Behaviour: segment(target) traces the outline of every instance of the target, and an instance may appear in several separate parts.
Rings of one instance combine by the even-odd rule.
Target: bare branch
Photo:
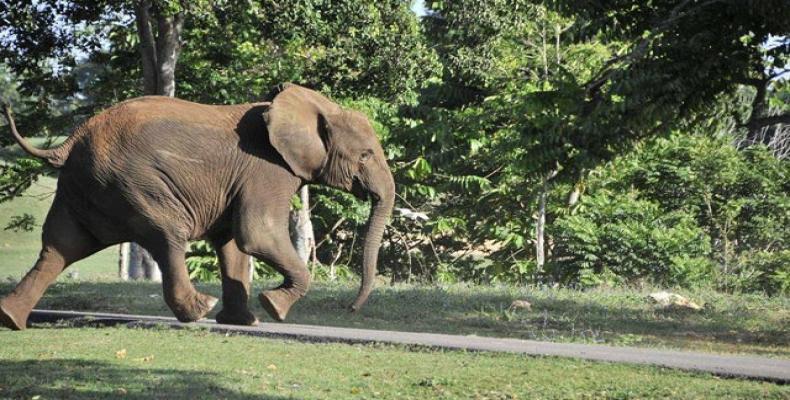
[[[780,124],[784,124],[786,125],[790,124],[790,114],[782,114],[778,115],[770,116],[759,118],[751,119],[748,123],[748,127],[751,129],[759,129],[768,126]]]

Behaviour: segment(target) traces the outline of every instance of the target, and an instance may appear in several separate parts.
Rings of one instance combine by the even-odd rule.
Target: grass
[[[223,336],[199,330],[176,331],[115,328],[67,328],[50,327],[22,332],[0,331],[0,397],[33,399],[110,398],[142,399],[155,398],[180,399],[205,398],[251,399],[256,398],[283,399],[288,398],[311,399],[360,398],[403,399],[446,398],[504,399],[677,398],[789,398],[790,386],[731,379],[719,379],[709,375],[680,372],[660,368],[502,354],[426,351],[410,351],[401,347],[330,344],[308,344],[240,336]]]
[[[597,343],[683,349],[723,353],[756,354],[783,357],[790,357],[790,299],[783,297],[768,297],[757,295],[728,295],[710,291],[680,292],[708,305],[699,312],[667,311],[655,308],[643,298],[649,292],[626,289],[601,289],[581,292],[567,289],[545,289],[456,285],[447,287],[410,286],[378,287],[362,312],[352,314],[345,310],[356,294],[356,285],[318,283],[292,310],[287,322],[295,323],[409,331],[431,332],[571,342]],[[83,282],[66,280],[51,287],[38,306],[42,308],[148,314],[172,316],[161,296],[161,285],[141,282]],[[510,311],[508,307],[514,299],[528,299],[532,304],[532,310]],[[200,290],[220,297],[220,284],[203,283],[198,285]],[[256,300],[251,300],[253,312],[264,320],[268,318]],[[255,282],[254,293],[275,283]],[[0,294],[11,290],[12,283],[0,283]]]

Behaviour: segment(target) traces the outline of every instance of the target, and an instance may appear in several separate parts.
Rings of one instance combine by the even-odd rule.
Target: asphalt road
[[[408,332],[374,330],[279,323],[261,323],[257,326],[251,327],[218,324],[212,320],[204,320],[193,323],[181,323],[173,318],[149,316],[63,311],[34,310],[28,322],[52,322],[68,319],[81,319],[90,324],[107,325],[124,324],[135,327],[169,326],[173,328],[200,327],[223,333],[229,332],[256,336],[284,338],[313,342],[374,343],[406,345],[446,349],[516,353],[537,356],[547,356],[566,357],[597,361],[652,365],[683,370],[709,373],[719,376],[744,378],[784,383],[790,383],[790,360],[749,356],[716,354],[643,348],[548,342],[515,339]]]

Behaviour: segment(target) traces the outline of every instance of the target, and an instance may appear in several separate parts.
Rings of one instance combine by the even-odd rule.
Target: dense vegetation
[[[781,1],[671,1],[652,3],[624,0],[605,3],[552,1],[432,1],[422,17],[415,16],[406,1],[292,0],[286,1],[196,2],[188,8],[175,1],[153,1],[160,13],[183,13],[182,47],[177,69],[177,96],[200,102],[233,103],[257,100],[279,81],[294,81],[324,91],[345,105],[363,110],[372,118],[389,155],[398,185],[397,209],[382,250],[381,272],[393,280],[501,282],[587,286],[650,283],[662,285],[711,286],[726,290],[786,293],[790,290],[790,169],[787,159],[790,137],[790,91],[786,63],[790,57],[790,9]],[[15,102],[21,131],[55,134],[113,103],[143,93],[133,2],[1,2],[0,19],[8,24],[0,32],[3,84],[0,93]],[[360,256],[355,248],[368,207],[341,193],[315,186],[312,212],[319,264],[312,267],[316,275],[349,276]],[[40,163],[25,160],[4,167],[0,187],[4,199],[16,195],[43,171]],[[197,246],[191,264],[194,277],[211,279],[209,249]]]

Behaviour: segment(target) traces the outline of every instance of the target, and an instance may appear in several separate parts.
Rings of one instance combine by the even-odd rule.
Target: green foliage
[[[608,166],[594,171],[588,183],[588,193],[574,212],[559,217],[552,226],[555,241],[553,271],[560,280],[573,282],[584,276],[611,273],[626,280],[648,276],[656,283],[687,285],[718,281],[719,286],[735,290],[765,290],[771,292],[781,291],[783,275],[778,263],[787,248],[789,216],[788,163],[774,159],[766,148],[755,147],[740,152],[725,139],[694,135],[675,134],[667,138],[657,139],[640,147],[636,152],[617,159]]]
[[[730,144],[728,139],[689,135],[674,135],[668,138],[656,140],[633,156],[624,158],[611,167],[617,172],[610,178],[620,180],[610,186],[623,190],[628,187],[639,187],[645,197],[657,200],[665,211],[689,213],[711,238],[717,258],[726,266],[741,252],[762,249],[781,249],[787,247],[786,238],[790,236],[790,179],[790,163],[777,160],[765,147],[752,147],[740,152]]]
[[[373,95],[389,101],[412,102],[416,92],[436,67],[435,57],[424,41],[416,17],[409,11],[407,2],[392,0],[371,3],[352,0],[328,2],[318,0],[291,0],[283,2],[266,1],[247,3],[215,3],[211,11],[187,20],[184,32],[185,47],[179,62],[180,96],[202,102],[236,103],[259,100],[272,86],[285,81],[293,81],[341,97]]]
[[[190,244],[189,249],[186,254],[186,264],[190,279],[201,282],[220,282],[220,272],[219,261],[213,247],[205,241],[197,241]],[[350,268],[345,265],[336,265],[334,268],[334,275],[330,277],[330,272],[329,267],[321,266],[313,266],[311,269],[313,280],[320,282],[327,281],[333,281],[346,282],[352,280],[354,275]],[[281,279],[281,275],[275,271],[272,267],[255,259],[252,278],[258,280],[277,280]]]
[[[11,216],[10,220],[8,224],[3,230],[11,230],[15,232],[23,231],[30,232],[35,228],[36,224],[36,220],[34,216],[28,213],[24,213],[21,215],[17,215]]]
[[[6,163],[0,164],[0,202],[5,202],[19,195],[27,189],[35,182],[37,181],[44,168],[44,164],[41,160],[28,158],[22,158],[13,163]]]
[[[780,294],[785,295],[790,294],[790,249],[775,251],[763,251],[759,250],[746,252],[740,255],[732,272],[720,277],[720,286],[725,289],[733,291],[752,292],[765,292],[771,294]]]
[[[553,260],[548,270],[562,283],[578,283],[582,277],[590,280],[590,274],[613,275],[626,282],[647,278],[657,284],[668,285],[691,285],[703,281],[712,269],[706,258],[710,253],[709,240],[703,230],[696,226],[693,219],[681,213],[665,213],[656,203],[639,199],[636,192],[611,194],[603,193],[586,196],[577,212],[557,219],[552,226],[555,243]]]
[[[219,264],[216,254],[211,246],[205,241],[190,243],[190,247],[186,254],[186,264],[190,279],[206,282],[219,281],[220,277]]]
[[[190,244],[189,249],[186,254],[186,264],[190,279],[203,282],[216,282],[220,281],[220,272],[219,261],[213,248],[207,241],[198,241]],[[263,263],[256,260],[253,270],[253,279],[276,279],[281,276],[271,267]]]

